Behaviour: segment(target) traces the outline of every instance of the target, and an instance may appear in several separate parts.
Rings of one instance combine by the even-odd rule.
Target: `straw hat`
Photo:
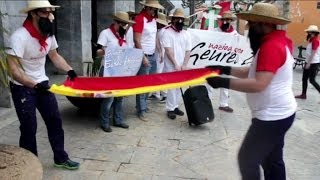
[[[151,7],[159,9],[164,9],[164,7],[160,4],[158,0],[145,0],[144,2],[142,1],[139,3],[141,4],[148,7]]]
[[[27,7],[20,10],[19,12],[22,13],[28,13],[29,11],[41,8],[59,8],[60,6],[53,5],[52,6],[48,0],[28,0]]]
[[[158,15],[158,17],[156,21],[161,24],[167,26],[168,25],[167,18],[165,14],[159,12]]]
[[[320,31],[318,30],[318,26],[314,25],[310,25],[307,30],[306,28],[305,31],[306,32],[318,32],[319,34]]]
[[[113,19],[116,20],[126,23],[132,24],[136,22],[129,19],[129,14],[127,12],[119,11],[117,12],[113,15],[112,16]]]
[[[172,17],[185,18],[186,18],[184,14],[184,13],[183,9],[179,8],[177,8],[174,12],[174,13],[169,16],[170,20]]]
[[[278,25],[284,25],[289,23],[292,22],[288,19],[280,16],[278,8],[275,5],[267,3],[255,3],[250,11],[241,12],[236,14],[237,17],[244,20],[256,22],[263,22],[270,23]]]
[[[216,19],[222,20],[227,19],[232,19],[230,20],[235,21],[237,19],[230,11],[227,11],[223,12],[222,16]]]

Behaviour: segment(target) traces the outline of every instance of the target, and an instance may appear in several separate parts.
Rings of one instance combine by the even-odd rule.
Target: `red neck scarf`
[[[142,14],[145,18],[146,16],[147,22],[152,22],[153,19],[157,18],[157,16],[151,16],[145,11],[147,10],[142,10],[140,14]]]
[[[27,29],[27,30],[30,34],[33,37],[37,39],[38,39],[39,42],[41,47],[39,50],[42,51],[42,50],[46,50],[46,48],[48,44],[46,43],[47,37],[40,34],[40,33],[34,26],[32,22],[32,20],[30,20],[26,19],[23,24],[23,27]]]
[[[124,38],[123,36],[123,38],[121,37],[120,36],[118,32],[116,32],[114,25],[115,24],[111,24],[110,29],[114,35],[118,40],[120,46],[124,45],[122,44],[127,42],[126,41]]]
[[[179,33],[180,32],[182,31],[177,29],[175,29],[177,28],[173,26],[175,25],[171,25],[171,28],[175,31]]]

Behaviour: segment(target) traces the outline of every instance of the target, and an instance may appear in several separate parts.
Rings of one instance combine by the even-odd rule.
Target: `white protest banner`
[[[106,49],[105,47],[104,66],[104,77],[126,76],[131,76],[136,75],[141,65],[143,57],[143,53],[142,49],[130,48],[108,47]]]
[[[188,29],[192,39],[192,49],[188,66],[190,68],[201,68],[210,65],[224,65],[236,67],[246,66],[250,65],[253,57],[252,52],[248,38],[238,34],[237,35],[226,33],[213,31],[193,29]]]

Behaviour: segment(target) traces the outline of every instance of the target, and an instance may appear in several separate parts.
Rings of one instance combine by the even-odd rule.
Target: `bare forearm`
[[[190,58],[191,51],[186,51],[184,60],[183,65],[183,66],[187,66],[188,63]]]
[[[53,63],[57,68],[66,72],[70,70],[72,70],[72,68],[61,55],[57,54],[55,55],[51,57],[50,57]]]
[[[168,58],[172,63],[174,66],[177,66],[177,64],[174,57],[172,50],[168,48],[165,48],[165,52]]]
[[[231,70],[231,74],[229,74],[235,77],[242,78],[247,78],[248,76],[249,71],[249,67],[232,67]]]

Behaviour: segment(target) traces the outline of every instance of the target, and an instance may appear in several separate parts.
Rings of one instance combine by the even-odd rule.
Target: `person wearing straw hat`
[[[246,93],[249,106],[251,110],[252,118],[252,122],[241,145],[238,156],[238,161],[241,174],[243,180],[260,180],[260,171],[259,166],[261,165],[264,171],[264,176],[266,180],[285,180],[286,176],[285,165],[283,159],[284,138],[286,133],[291,126],[294,120],[297,106],[292,89],[294,60],[292,54],[292,41],[286,36],[286,32],[282,30],[277,30],[277,25],[284,25],[290,23],[290,20],[280,16],[278,9],[275,5],[267,3],[255,3],[250,11],[242,12],[236,14],[238,18],[248,21],[249,29],[249,37],[253,51],[255,56],[250,67],[211,66],[212,69],[219,70],[223,74],[234,76],[238,78],[220,77],[215,77],[207,78],[208,83],[215,88],[227,88]]]
[[[319,48],[320,41],[318,35],[319,37],[319,31],[318,26],[314,25],[311,25],[304,31],[307,32],[307,36],[306,40],[309,42],[306,49],[306,64],[303,71],[302,82],[302,92],[301,94],[296,96],[296,98],[302,99],[306,99],[307,97],[307,93],[308,79],[315,88],[320,94],[320,87],[316,80],[317,71],[319,67],[320,63],[320,46]]]
[[[144,7],[142,11],[136,16],[135,21],[136,22],[133,26],[133,32],[135,47],[143,50],[145,55],[142,62],[141,66],[138,72],[138,75],[143,75],[156,72],[156,60],[155,55],[156,43],[157,25],[156,21],[158,9],[165,9],[160,4],[158,0],[147,0],[144,2],[140,2]],[[144,121],[148,121],[146,114],[149,110],[148,111],[147,100],[148,94],[144,93],[145,94],[140,94],[136,95],[136,103],[137,115],[140,120]]]
[[[102,31],[100,34],[97,42],[98,46],[97,55],[101,57],[105,54],[105,49],[109,47],[113,47],[124,48],[128,47],[126,33],[126,25],[135,23],[131,19],[130,21],[128,13],[120,11],[115,13],[112,17],[114,21],[110,26],[110,27]],[[124,122],[123,109],[123,97],[109,97],[111,98],[106,98],[102,100],[100,111],[100,125],[102,130],[106,132],[112,132],[110,125],[110,120],[109,115],[112,104],[114,108],[114,119],[115,123],[114,126],[124,128],[126,129],[130,127]],[[103,77],[104,67],[104,62],[103,60],[99,75]]]
[[[232,34],[233,35],[238,35],[238,33],[233,27],[231,24],[233,22],[237,19],[230,11],[227,11],[223,12],[222,16],[217,19],[220,21],[221,21],[221,25],[219,26],[218,31]],[[228,101],[229,97],[229,90],[224,88],[221,88],[220,91],[219,106],[219,110],[220,110],[231,113],[233,112],[233,110],[229,105]]]
[[[170,16],[171,20],[171,25],[165,28],[161,40],[160,39],[161,44],[165,50],[164,61],[164,72],[171,72],[185,70],[187,69],[187,65],[190,58],[190,54],[192,46],[190,33],[183,29],[185,18],[186,20],[183,9],[179,8],[174,11],[173,15]],[[173,120],[176,119],[176,115],[183,116],[184,112],[179,109],[179,103],[181,99],[181,93],[179,89],[172,89],[167,91],[166,107],[167,113],[168,118]]]
[[[27,14],[27,17],[23,24],[23,27],[17,29],[10,38],[9,43],[10,49],[7,50],[9,68],[12,72],[10,86],[13,101],[20,124],[20,139],[19,143],[20,147],[24,148],[37,155],[37,148],[36,137],[37,125],[36,108],[40,113],[47,128],[49,141],[53,151],[54,157],[54,166],[72,170],[79,168],[79,163],[69,159],[68,155],[64,148],[64,132],[62,126],[62,120],[59,112],[57,100],[54,95],[48,91],[50,87],[49,83],[49,79],[46,75],[45,68],[46,54],[56,67],[66,72],[71,80],[74,80],[77,76],[75,72],[62,56],[57,51],[58,45],[54,33],[54,18],[53,11],[60,6],[51,5],[49,1],[45,0],[39,1],[28,1],[28,6],[19,12]]]
[[[158,30],[156,38],[156,48],[155,53],[157,65],[157,73],[162,73],[164,68],[163,58],[164,56],[164,49],[161,45],[160,43],[160,39],[162,39],[163,31],[164,31],[164,27],[168,26],[167,17],[166,15],[162,13],[158,13],[157,24],[157,28]],[[151,96],[148,97],[148,99],[153,100],[158,99],[160,103],[165,103],[166,97],[166,91],[158,91],[154,93],[151,93]]]

